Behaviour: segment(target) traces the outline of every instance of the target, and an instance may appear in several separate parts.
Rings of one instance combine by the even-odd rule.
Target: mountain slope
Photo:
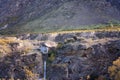
[[[73,29],[85,29],[89,27],[84,27],[90,25],[107,24],[111,22],[116,24],[120,22],[120,4],[119,0],[23,0],[25,1],[19,0],[13,0],[9,1],[5,0],[3,1],[1,0],[0,3],[1,4],[0,9],[1,7],[0,12],[0,21],[1,33],[12,33],[31,32],[42,32],[57,31]],[[8,25],[6,28],[5,25]],[[91,28],[90,26],[89,28]]]

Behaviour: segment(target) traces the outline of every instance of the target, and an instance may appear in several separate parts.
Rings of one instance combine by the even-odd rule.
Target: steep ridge
[[[33,32],[42,32],[57,31],[73,29],[86,29],[88,25],[109,24],[109,23],[118,24],[120,20],[120,13],[119,4],[120,4],[119,0],[23,0],[25,1],[19,0],[11,0],[9,1],[5,0],[1,0],[0,3],[1,4],[0,9],[0,26],[2,31],[0,31],[2,33],[10,33]],[[88,28],[92,28],[94,26],[92,26]],[[7,27],[4,26],[7,25]],[[94,27],[97,28],[99,27]]]

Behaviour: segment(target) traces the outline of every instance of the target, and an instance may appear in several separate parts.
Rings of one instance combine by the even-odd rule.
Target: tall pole
[[[46,80],[46,59],[44,62],[44,80]]]
[[[47,66],[46,68],[46,63],[48,55],[48,50],[50,49],[46,46],[44,45],[40,47],[40,51],[41,51],[43,55],[42,54],[43,58],[43,63],[44,67],[43,65],[44,75],[44,80],[46,80],[46,74],[47,74],[46,70]]]

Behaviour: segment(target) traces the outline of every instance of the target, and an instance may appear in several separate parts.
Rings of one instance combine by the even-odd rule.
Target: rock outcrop
[[[90,45],[92,46],[86,47],[85,45],[81,45],[81,43],[77,43],[77,45],[74,43],[67,45],[63,45],[60,49],[56,50],[58,51],[56,59],[53,62],[52,69],[56,69],[55,72],[56,70],[56,74],[57,76],[57,67],[62,67],[64,70],[61,71],[64,72],[64,76],[63,73],[61,73],[62,75],[59,75],[59,77],[63,78],[58,80],[78,80],[81,78],[82,78],[86,80],[88,78],[85,78],[85,77],[94,73],[95,74],[99,76],[102,75],[108,79],[109,79],[107,70],[108,70],[108,66],[110,66],[114,60],[118,58],[120,55],[120,41],[119,39],[117,40],[110,41],[103,43],[101,43],[98,39],[98,43],[96,44]],[[50,74],[50,78],[50,80],[55,80],[57,79],[54,79],[54,76],[51,76],[53,74]],[[68,69],[67,71],[65,70]],[[56,68],[54,68],[55,66]],[[60,74],[60,70],[59,73]],[[80,46],[77,46],[78,45]]]
[[[17,53],[12,53],[12,55],[6,56],[4,58],[0,58],[1,62],[0,60],[0,70],[1,76],[0,74],[0,79],[7,79],[5,80],[9,79],[13,79],[18,80],[16,79],[25,80],[38,80],[39,78],[39,74],[42,74],[43,73],[42,68],[42,59],[40,54],[33,54],[21,56],[21,53],[15,52]]]
[[[58,46],[56,50],[56,52],[55,59],[52,61],[51,66],[51,68],[49,64],[48,71],[48,80],[77,80],[81,79],[85,80],[89,77],[86,76],[90,76],[91,80],[96,79],[100,76],[104,76],[105,79],[110,79],[108,71],[108,68],[112,63],[115,60],[120,56],[120,45],[119,32],[104,32],[97,32],[93,34],[91,33],[77,33],[77,37],[75,34],[76,33],[66,34],[60,35],[62,36],[58,41]],[[57,38],[59,37],[57,36],[56,36]],[[52,52],[51,54],[53,54]],[[57,75],[57,79],[56,77]]]
[[[43,72],[43,65],[42,54],[36,49],[39,49],[34,46],[37,46],[32,43],[32,42],[25,40],[20,40],[14,37],[1,37],[0,40],[0,47],[1,45],[0,50],[0,79],[11,80],[9,79],[16,80],[18,79],[23,80],[38,80],[41,76],[42,78]],[[38,43],[40,42],[36,43],[36,44],[40,44]]]

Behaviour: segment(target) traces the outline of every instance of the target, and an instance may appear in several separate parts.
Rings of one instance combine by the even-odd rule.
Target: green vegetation
[[[47,62],[50,63],[54,61],[56,56],[56,51],[55,50],[51,50],[50,52],[49,50],[49,54]]]
[[[45,33],[56,32],[67,31],[80,30],[86,30],[99,29],[111,28],[111,24],[106,25],[100,24],[96,25],[84,26],[56,26],[50,27],[48,26],[44,27],[40,26],[42,27],[38,27],[34,28],[36,27],[33,28],[31,27],[26,30],[27,29],[22,29],[24,30],[28,32],[31,31],[29,32],[36,33]],[[113,24],[114,28],[120,27],[120,24]],[[114,25],[115,25],[115,26],[114,27]],[[27,31],[27,30],[28,30],[29,31]],[[23,30],[23,32],[24,32],[24,31]]]
[[[16,35],[14,34],[18,35],[16,34],[27,33],[51,33],[58,32],[73,31],[78,31],[93,30],[99,30],[104,29],[105,30],[112,29],[110,30],[115,29],[116,29],[116,30],[120,28],[120,24],[116,24],[110,23],[107,25],[100,24],[96,25],[84,26],[64,26],[58,27],[60,26],[55,26],[51,27],[47,26],[43,27],[45,26],[33,27],[32,26],[34,25],[28,26],[21,27],[23,26],[19,27],[11,27],[5,30],[1,30],[0,33],[0,34],[5,35]]]
[[[58,43],[57,48],[59,49],[63,47],[64,43]]]

